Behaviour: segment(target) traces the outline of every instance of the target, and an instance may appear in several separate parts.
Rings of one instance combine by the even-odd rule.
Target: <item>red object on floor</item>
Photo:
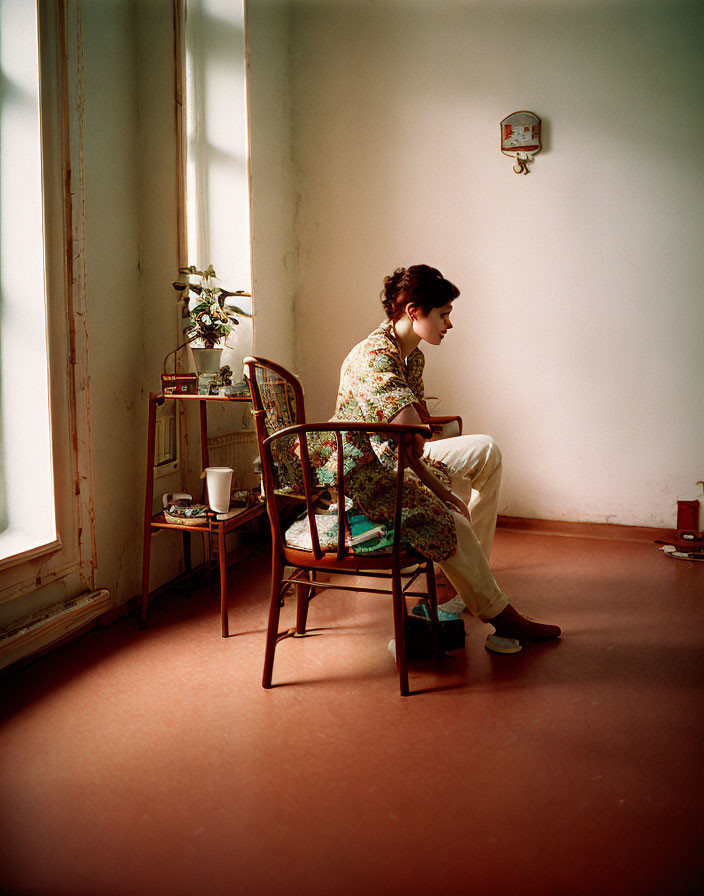
[[[698,530],[699,524],[699,501],[677,501],[677,530]]]
[[[155,600],[144,632],[133,618],[124,618],[5,676],[0,737],[0,892],[17,896],[149,896],[197,894],[388,896],[492,896],[686,896],[700,891],[704,870],[702,855],[704,615],[703,565],[670,562],[655,544],[499,531],[491,558],[497,579],[522,613],[562,626],[563,638],[501,657],[483,649],[489,627],[467,618],[467,647],[440,661],[409,663],[413,697],[399,697],[388,642],[394,629],[388,599],[333,591],[311,602],[308,637],[281,641],[276,654],[282,685],[266,691],[259,686],[265,642],[269,578],[268,555],[257,554],[242,563],[240,575],[229,577],[230,638],[220,638],[218,585]],[[295,625],[295,602],[282,609],[282,628]]]

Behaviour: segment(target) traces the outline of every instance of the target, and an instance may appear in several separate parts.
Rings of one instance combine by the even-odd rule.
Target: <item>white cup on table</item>
[[[203,472],[201,478],[205,475],[206,481],[208,498],[208,502],[211,509],[218,513],[228,513],[230,504],[230,496],[232,477],[234,472],[232,468],[224,467],[208,467]]]

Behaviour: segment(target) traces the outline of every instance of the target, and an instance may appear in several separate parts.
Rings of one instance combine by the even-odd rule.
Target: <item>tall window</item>
[[[95,555],[94,524],[90,476],[89,399],[85,321],[85,275],[83,255],[75,249],[85,243],[81,211],[84,200],[82,138],[80,127],[72,131],[73,111],[84,107],[80,3],[69,0],[0,0],[0,419],[0,618],[18,618],[15,600],[27,596],[21,612],[33,611],[94,587]]]
[[[34,2],[24,0],[2,0],[0,7],[0,400],[0,563],[26,556],[55,544],[57,536],[54,500],[48,382],[48,360],[44,265],[41,144],[37,8]]]
[[[212,264],[226,289],[251,292],[250,223],[244,22],[243,0],[186,0],[186,143],[188,263],[199,267]],[[235,334],[245,354],[251,351],[251,320],[242,318]],[[238,297],[237,304],[251,314],[251,303]]]

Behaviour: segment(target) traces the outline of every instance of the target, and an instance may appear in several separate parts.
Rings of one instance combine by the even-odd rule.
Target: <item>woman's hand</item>
[[[471,523],[469,510],[466,504],[458,497],[444,486],[422,459],[409,456],[407,459],[409,465],[423,483],[448,506],[463,516]]]
[[[425,439],[420,434],[414,434],[410,445],[409,446],[409,450],[412,456],[416,459],[420,459],[423,455],[425,447]]]

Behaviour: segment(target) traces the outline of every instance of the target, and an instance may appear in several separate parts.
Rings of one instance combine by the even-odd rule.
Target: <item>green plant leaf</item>
[[[251,297],[251,294],[247,292],[242,290],[238,290],[233,292],[227,290],[221,289],[222,294],[226,296],[242,296]]]
[[[243,317],[248,318],[252,318],[252,314],[250,314],[242,309],[238,306],[228,306],[228,311],[232,311],[232,313],[238,314]]]

